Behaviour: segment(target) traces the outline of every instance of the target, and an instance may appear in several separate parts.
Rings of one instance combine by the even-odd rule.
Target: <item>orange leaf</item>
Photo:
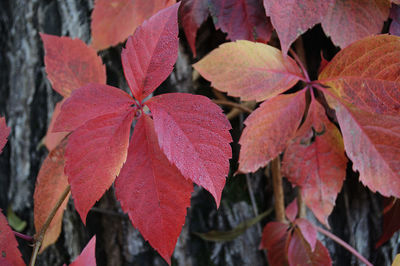
[[[54,109],[50,124],[49,125],[45,136],[43,141],[46,148],[50,151],[51,151],[58,146],[57,145],[68,135],[68,132],[53,132],[53,129],[56,121],[61,110],[61,107],[65,100],[65,99],[60,102],[57,103]]]
[[[214,50],[208,55],[193,66],[205,78],[210,81],[212,86],[219,90],[226,92],[230,95],[240,97],[244,100],[253,100],[262,101],[273,97],[287,90],[297,83],[302,77],[301,71],[295,61],[289,57],[284,57],[280,50],[268,45],[243,40],[224,44]]]
[[[367,112],[357,108],[338,102],[330,97],[328,97],[328,101],[335,108],[337,117],[343,136],[346,153],[353,163],[353,169],[360,172],[360,179],[362,183],[370,188],[373,192],[377,191],[386,196],[391,196],[400,197],[400,116],[383,115]]]
[[[253,172],[262,167],[277,156],[285,149],[289,142],[294,136],[303,116],[305,109],[305,94],[303,90],[297,93],[284,95],[280,95],[262,103],[259,108],[254,111],[245,121],[246,126],[239,141],[241,148],[239,162],[239,171],[244,172]]]
[[[54,90],[55,90],[63,96],[68,97],[72,91],[89,83],[96,83],[105,84],[106,80],[106,76],[105,67],[102,63],[101,58],[97,56],[97,54],[95,50],[88,46],[82,41],[78,39],[71,39],[68,37],[61,37],[49,35],[41,33],[41,38],[42,38],[45,50],[45,64],[48,77],[52,84]]]
[[[331,37],[333,43],[343,48],[356,41],[370,35],[380,33],[383,27],[383,23],[387,20],[389,14],[390,4],[389,0],[336,0],[325,17],[323,17],[322,26],[326,34]]]
[[[343,141],[339,131],[326,117],[324,108],[317,102],[314,99],[311,103],[306,120],[296,135],[296,138],[286,151],[284,155],[282,171],[289,181],[301,187],[302,196],[305,202],[319,220],[327,226],[327,218],[333,209],[337,195],[340,191],[346,175],[347,158],[345,157]]]
[[[150,17],[162,9],[175,3],[175,0],[96,0],[94,9],[92,15],[91,30],[92,28],[92,47],[97,50],[102,50],[115,45],[124,41],[129,37],[142,22]]]
[[[66,141],[65,141],[59,145],[47,156],[42,165],[37,178],[34,195],[34,221],[35,229],[37,233],[40,231],[51,211],[58,201],[61,194],[68,186],[68,182],[67,177],[64,173],[64,156]],[[58,238],[61,231],[63,214],[68,202],[69,194],[58,210],[47,230],[42,244],[40,252],[47,248],[51,244],[55,243]]]
[[[370,112],[375,112],[385,114],[400,114],[400,43],[400,37],[387,35],[380,35],[378,36],[368,37],[351,45],[339,52],[325,68],[319,76],[321,83],[330,87],[330,91],[332,92],[343,101],[353,104],[358,107]]]

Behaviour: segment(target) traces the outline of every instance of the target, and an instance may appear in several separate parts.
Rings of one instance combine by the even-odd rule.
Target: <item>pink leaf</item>
[[[170,264],[170,258],[175,247],[176,242],[185,221],[186,212],[186,208],[190,206],[190,196],[193,189],[192,183],[184,178],[175,166],[171,164],[160,149],[154,129],[154,125],[153,120],[148,116],[143,114],[136,124],[129,148],[127,160],[118,177],[115,184],[116,195],[121,204],[123,210],[128,213],[133,224],[166,261]]]
[[[206,19],[209,13],[208,6],[208,0],[182,0],[180,6],[178,13],[182,25],[188,42],[194,56],[196,58],[196,48],[195,43],[198,29],[201,25]]]
[[[287,224],[279,222],[270,222],[265,226],[263,230],[261,243],[259,248],[267,249],[268,262],[272,266],[278,266],[287,265],[286,241],[288,234],[289,227]]]
[[[176,1],[173,0],[96,0],[92,15],[91,30],[92,28],[92,46],[97,50],[102,50],[122,42],[126,40],[145,19],[147,19],[160,10],[171,5]]]
[[[9,266],[20,266],[25,265],[20,252],[18,248],[18,244],[13,232],[9,226],[6,217],[2,214],[2,210],[0,208],[0,265]]]
[[[303,218],[298,218],[300,219],[296,219],[295,223],[299,228],[305,240],[307,241],[311,248],[311,251],[314,252],[316,246],[317,238],[317,231],[315,227],[307,220]]]
[[[156,131],[161,148],[171,163],[174,163],[184,176],[207,190],[214,196],[217,206],[219,205],[222,190],[224,186],[226,177],[229,171],[229,160],[231,157],[231,148],[229,144],[232,140],[229,131],[231,127],[229,122],[223,114],[221,109],[207,98],[203,96],[178,93],[170,93],[156,96],[149,101],[148,104],[153,116]]]
[[[298,204],[297,199],[295,199],[286,207],[285,211],[286,217],[290,220],[288,221],[294,222],[298,213]]]
[[[134,104],[134,100],[125,92],[112,86],[97,84],[91,84],[74,91],[72,95],[64,103],[61,108],[61,112],[58,117],[54,126],[54,132],[67,132],[72,131],[82,125],[87,121],[102,115],[119,112],[123,112],[131,108],[131,105]]]
[[[71,39],[68,37],[61,37],[49,35],[41,33],[41,38],[42,38],[45,50],[45,64],[48,77],[52,84],[54,90],[55,90],[63,96],[68,97],[71,93],[74,90],[90,83],[96,83],[105,84],[106,80],[106,74],[105,67],[102,63],[101,59],[93,48],[89,47],[82,41],[78,39]]]
[[[321,20],[323,29],[327,35],[331,37],[333,43],[343,48],[354,42],[370,35],[377,34],[382,30],[384,21],[388,18],[390,6],[390,2],[386,0],[336,0],[325,17]]]
[[[0,117],[0,152],[1,154],[2,150],[7,142],[7,139],[10,133],[11,129],[8,127],[7,127],[5,118],[4,117]]]
[[[246,127],[243,132],[239,142],[241,146],[239,161],[239,171],[246,173],[250,172],[254,172],[259,168],[264,166],[282,152],[293,138],[297,129],[299,126],[305,110],[305,91],[301,91],[293,94],[280,95],[264,102],[245,121]]]
[[[95,248],[96,244],[96,236],[93,236],[80,255],[75,259],[73,263],[70,264],[70,266],[96,266]]]
[[[102,115],[90,120],[73,132],[69,137],[65,155],[66,161],[65,172],[68,177],[75,206],[83,222],[85,223],[87,214],[90,209],[111,185],[116,177],[119,173],[122,166],[126,159],[131,124],[135,113],[133,109],[122,112]]]
[[[288,147],[284,155],[282,166],[282,171],[289,181],[301,188],[301,192],[303,199],[306,204],[313,212],[319,221],[327,225],[327,218],[333,209],[337,195],[340,191],[346,175],[347,160],[345,156],[343,141],[341,134],[334,124],[329,121],[325,113],[325,109],[315,100],[312,100],[306,120],[297,133],[295,139]]]
[[[272,24],[276,30],[280,41],[283,54],[287,54],[291,44],[302,34],[307,30],[316,24],[321,22],[326,15],[330,7],[335,1],[333,0],[264,0],[264,6],[268,17],[270,15]]]
[[[215,26],[228,34],[227,37],[233,41],[238,40],[260,41],[265,43],[269,41],[272,33],[272,26],[269,20],[266,16],[262,0],[210,0],[210,10],[213,17]]]
[[[171,73],[178,55],[178,32],[177,13],[179,4],[174,5],[159,12],[143,23],[128,40],[126,44],[126,48],[122,51],[122,62],[125,75],[132,93],[137,100],[141,101],[155,90]]]

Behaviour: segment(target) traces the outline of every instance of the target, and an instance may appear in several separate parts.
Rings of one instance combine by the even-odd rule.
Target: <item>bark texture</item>
[[[39,145],[49,123],[55,104],[62,98],[53,91],[44,71],[43,48],[38,32],[59,35],[64,35],[90,42],[90,15],[93,8],[93,0],[1,0],[0,8],[0,116],[6,116],[8,125],[12,128],[9,142],[0,158],[0,207],[4,210],[9,207],[28,224],[24,233],[33,235],[33,194],[36,177],[47,150]],[[273,206],[271,178],[260,171],[252,175],[229,177],[222,199],[221,206],[217,211],[211,195],[197,186],[192,196],[192,204],[173,256],[173,265],[266,265],[265,253],[258,250],[262,227],[273,218],[268,217],[231,242],[206,242],[192,233],[212,230],[228,230]],[[71,199],[64,216],[62,233],[58,241],[39,256],[37,265],[60,265],[71,262],[81,251],[93,234],[97,235],[96,254],[98,265],[167,265],[162,259],[143,239],[138,231],[134,229],[126,215],[122,212],[111,188],[89,214],[86,228],[82,223],[74,208]],[[360,185],[355,174],[350,172],[330,220],[333,232],[348,242],[376,265],[388,265],[398,251],[399,242],[397,233],[391,241],[378,250],[373,248],[381,233],[381,203],[379,198]],[[193,82],[191,64],[194,62],[183,36],[175,71],[156,93],[177,91],[210,95],[211,90],[202,80]],[[122,45],[100,53],[107,68],[108,83],[127,90],[119,58]],[[223,35],[215,31],[209,21],[199,31],[200,55],[206,54],[224,39]],[[329,249],[335,265],[358,265],[358,261],[350,254],[329,239],[320,236],[324,243]],[[240,134],[240,125],[243,115],[231,120],[236,129],[232,132],[236,144]],[[30,260],[31,248],[24,242],[19,242],[25,261]],[[237,161],[239,146],[234,144],[233,161]],[[288,194],[295,195],[287,182],[284,189]]]

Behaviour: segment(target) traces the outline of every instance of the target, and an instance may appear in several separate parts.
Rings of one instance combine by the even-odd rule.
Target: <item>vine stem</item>
[[[282,179],[281,172],[280,164],[280,160],[279,156],[272,160],[271,164],[271,168],[273,183],[273,189],[275,204],[275,210],[276,220],[280,222],[286,222],[285,213],[284,196]]]
[[[68,185],[62,193],[60,197],[55,205],[52,209],[50,213],[42,227],[39,232],[39,234],[35,235],[34,239],[35,241],[34,246],[29,264],[30,266],[34,266],[41,246],[44,239],[45,233],[58,210],[67,196],[70,192],[70,185]]]
[[[250,113],[253,111],[249,108],[241,104],[230,101],[224,100],[211,100],[216,104],[221,105],[228,106],[239,109],[245,112]]]
[[[367,265],[368,266],[372,266],[374,265],[370,262],[360,254],[360,253],[347,243],[335,235],[328,231],[324,229],[317,226],[314,227],[317,229],[318,233],[319,232],[330,238],[337,243],[346,249],[359,259],[361,261]]]

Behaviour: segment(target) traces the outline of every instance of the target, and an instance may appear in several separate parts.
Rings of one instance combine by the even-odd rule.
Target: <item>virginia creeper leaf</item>
[[[56,204],[60,196],[68,186],[68,179],[64,172],[64,156],[66,141],[65,141],[52,150],[43,162],[36,181],[34,196],[34,223],[36,232],[39,233],[42,228],[52,209]],[[61,232],[62,220],[63,214],[69,199],[69,194],[61,205],[46,231],[41,248],[41,252],[50,245],[56,242]]]
[[[400,36],[400,6],[398,5],[392,5],[392,7],[390,13],[390,17],[392,20],[391,25],[390,23],[389,33],[393,35]]]
[[[91,30],[92,28],[92,46],[97,50],[102,50],[115,45],[126,40],[144,20],[148,18],[162,9],[173,4],[175,0],[96,0],[92,15]]]
[[[377,242],[375,247],[378,248],[392,237],[394,233],[400,230],[400,226],[399,222],[400,218],[400,200],[395,198],[395,202],[393,206],[385,213],[383,213],[383,227],[382,225],[383,231],[381,237],[378,242]],[[393,201],[393,199],[387,199],[387,201]]]
[[[96,236],[93,236],[92,238],[83,250],[79,256],[75,259],[73,263],[70,264],[70,266],[96,266],[95,248],[96,244]]]
[[[193,66],[204,78],[210,81],[212,86],[219,90],[226,92],[230,95],[240,97],[244,101],[253,100],[261,101],[275,96],[289,89],[299,81],[302,77],[301,71],[295,61],[289,57],[284,57],[278,49],[268,45],[242,40],[223,44]]]
[[[233,41],[240,40],[258,41],[266,43],[270,39],[272,32],[272,26],[269,20],[266,16],[262,0],[210,0],[210,10],[214,21],[215,27],[227,33],[227,38]]]
[[[386,196],[391,196],[400,197],[400,116],[381,115],[364,111],[353,106],[346,105],[333,100],[329,95],[328,99],[329,103],[335,108],[337,117],[343,136],[345,149],[348,156],[353,161],[353,170],[360,172],[360,179],[362,183],[370,188],[373,192],[377,191]]]
[[[121,56],[124,73],[132,93],[137,100],[141,101],[155,90],[170,74],[177,59],[179,42],[178,39],[178,30],[177,13],[179,4],[174,5],[159,12],[143,23],[128,40]]]
[[[287,265],[286,241],[288,234],[289,227],[287,224],[279,222],[270,222],[265,226],[263,230],[261,243],[259,248],[267,249],[267,254],[269,265],[274,266],[278,266]]]
[[[325,85],[329,86],[332,92],[341,99],[367,111],[385,114],[400,114],[400,53],[400,37],[387,35],[380,35],[366,38],[355,43],[340,51],[324,69],[319,76],[319,80]]]
[[[301,187],[302,196],[304,201],[321,223],[328,225],[327,218],[333,209],[337,195],[340,191],[346,175],[346,170],[347,160],[345,156],[343,141],[341,134],[334,124],[329,121],[325,113],[325,109],[316,101],[312,100],[306,120],[296,135],[295,139],[288,147],[284,155],[282,170],[283,174],[287,177],[290,182]]]
[[[286,216],[290,222],[294,222],[298,213],[298,204],[297,199],[295,199],[285,208],[285,212]]]
[[[178,237],[185,221],[186,212],[186,208],[190,206],[190,198],[193,187],[193,183],[185,179],[174,165],[170,163],[161,150],[159,146],[154,128],[154,121],[148,116],[143,113],[136,125],[129,147],[127,160],[122,169],[116,181],[115,186],[117,199],[121,202],[122,209],[129,214],[130,219],[135,227],[140,231],[142,235],[161,255],[169,263]]]
[[[231,148],[229,144],[232,140],[229,130],[231,129],[230,123],[222,113],[221,109],[209,99],[203,96],[179,93],[169,93],[154,97],[147,103],[152,113],[159,144],[169,161],[176,165],[184,177],[189,179],[206,189],[214,196],[217,206],[219,206],[222,190],[224,186],[226,177],[229,171],[229,160],[231,157]]]
[[[196,48],[195,43],[198,29],[208,16],[209,12],[208,5],[208,0],[182,0],[180,6],[178,13],[180,21],[184,30],[187,40],[195,58],[196,56]]]
[[[68,132],[53,132],[54,126],[59,115],[61,111],[61,107],[65,100],[61,100],[63,101],[57,103],[54,109],[52,117],[45,136],[43,141],[46,148],[50,151],[51,151],[57,147],[61,142],[68,134]]]
[[[7,142],[7,139],[10,133],[11,128],[7,127],[5,118],[4,117],[0,117],[0,152],[1,154],[2,150]]]
[[[314,252],[316,246],[317,240],[317,231],[313,224],[312,224],[307,220],[303,218],[298,218],[297,220],[296,218],[295,224],[297,225],[301,232],[304,238],[310,246],[311,247],[311,251]]]
[[[299,126],[305,110],[305,95],[303,90],[297,93],[277,96],[262,103],[244,122],[246,126],[239,141],[241,148],[239,160],[239,171],[246,173],[250,172],[254,172],[259,168],[264,166],[270,161],[280,154],[286,147],[291,139],[295,136],[295,132]]]
[[[330,7],[335,1],[333,0],[264,0],[264,5],[267,16],[270,16],[272,24],[276,30],[280,41],[283,54],[287,54],[291,44],[302,34],[308,29],[321,22],[326,15]]]
[[[78,39],[71,39],[68,37],[59,37],[41,33],[41,37],[43,41],[45,52],[45,64],[48,77],[54,89],[64,97],[68,97],[73,90],[81,87],[89,83],[95,83],[106,84],[106,71],[101,59],[93,48],[89,47],[82,41]]]
[[[320,241],[316,241],[316,246],[314,252],[312,252],[310,247],[299,230],[295,229],[290,239],[287,252],[289,265],[308,265],[323,266],[327,265],[328,266],[332,265],[332,263],[328,250],[324,247]]]
[[[331,37],[333,43],[343,48],[356,41],[370,35],[379,33],[382,30],[384,21],[387,20],[389,14],[390,4],[389,0],[336,0],[322,20],[322,26],[326,34]]]
[[[13,232],[9,226],[6,218],[3,214],[1,208],[0,211],[0,265],[9,266],[14,266],[25,265],[20,252],[18,248],[18,244]]]
[[[102,115],[119,112],[123,112],[131,108],[131,105],[134,104],[134,100],[125,92],[121,90],[111,86],[99,84],[89,84],[74,91],[70,97],[65,101],[61,108],[61,112],[58,117],[54,126],[54,132],[67,132],[72,131],[82,125],[87,121]]]
[[[90,209],[100,198],[111,185],[116,177],[119,173],[122,166],[126,159],[129,139],[130,128],[135,113],[134,109],[127,111],[102,115],[90,120],[73,132],[68,139],[68,143],[65,154],[66,161],[65,168],[65,172],[68,177],[76,209],[80,215],[81,219],[85,224],[87,214]]]

